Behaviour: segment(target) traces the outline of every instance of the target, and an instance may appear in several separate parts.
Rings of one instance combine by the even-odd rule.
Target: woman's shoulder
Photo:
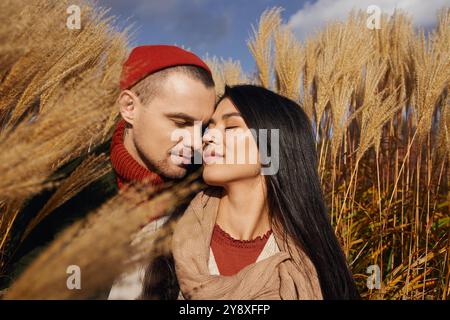
[[[196,219],[203,219],[205,215],[213,211],[219,202],[223,192],[223,188],[215,187],[210,186],[199,192],[190,202],[188,206],[183,215],[182,219],[187,219],[190,217]]]
[[[205,189],[201,191],[191,200],[190,205],[192,207],[201,208],[199,207],[204,208],[208,203],[210,201],[213,199],[220,199],[223,193],[223,188],[221,187],[210,186]]]

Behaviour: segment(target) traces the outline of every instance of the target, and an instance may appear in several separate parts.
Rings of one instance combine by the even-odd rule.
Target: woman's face
[[[224,98],[217,107],[203,136],[203,161],[204,165],[203,178],[208,185],[223,186],[236,181],[255,178],[259,176],[261,167],[259,159],[257,144],[250,131],[240,114],[238,110],[228,98]]]

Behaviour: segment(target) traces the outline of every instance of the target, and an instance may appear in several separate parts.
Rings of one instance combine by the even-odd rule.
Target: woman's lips
[[[203,154],[203,160],[205,164],[222,163],[223,163],[224,158],[222,154],[218,153],[213,150],[206,150]]]

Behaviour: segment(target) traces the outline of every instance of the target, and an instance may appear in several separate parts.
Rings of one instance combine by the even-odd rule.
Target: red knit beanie
[[[123,66],[120,83],[120,88],[123,90],[131,88],[135,84],[147,76],[160,70],[170,67],[185,65],[190,65],[199,67],[211,74],[211,72],[207,65],[197,56],[190,52],[175,46],[165,45],[148,45],[144,46],[140,46],[133,49]]]

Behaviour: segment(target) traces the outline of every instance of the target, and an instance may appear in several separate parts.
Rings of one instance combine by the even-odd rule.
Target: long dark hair
[[[238,110],[248,127],[257,131],[261,129],[279,129],[279,168],[277,173],[265,176],[267,188],[267,202],[272,222],[281,226],[286,238],[289,236],[306,254],[312,262],[316,270],[324,299],[359,299],[359,294],[341,247],[332,227],[324,201],[317,169],[317,154],[311,124],[306,114],[297,103],[262,87],[251,85],[239,85],[231,87],[226,86],[225,91],[219,102],[228,97]],[[144,283],[144,297],[159,288],[167,288],[167,283],[173,283],[176,278],[174,274],[173,259],[169,258],[157,261],[154,269],[148,267],[146,279],[157,279],[155,270],[159,268],[158,275],[165,275],[166,281],[158,281],[156,286],[150,282]],[[267,149],[270,154],[272,148],[270,138],[267,142]],[[257,142],[259,147],[258,137],[254,136]],[[149,277],[150,273],[154,276]]]
[[[316,269],[324,299],[356,299],[360,297],[342,249],[332,227],[324,201],[317,169],[317,154],[313,132],[309,118],[297,103],[262,87],[251,85],[240,85],[226,88],[222,99],[229,98],[238,110],[249,128],[256,129],[279,129],[279,171],[275,174],[265,176],[267,188],[267,202],[273,223],[280,224],[284,232],[293,239],[296,243],[309,257]],[[271,140],[267,139],[267,150],[271,150]]]

